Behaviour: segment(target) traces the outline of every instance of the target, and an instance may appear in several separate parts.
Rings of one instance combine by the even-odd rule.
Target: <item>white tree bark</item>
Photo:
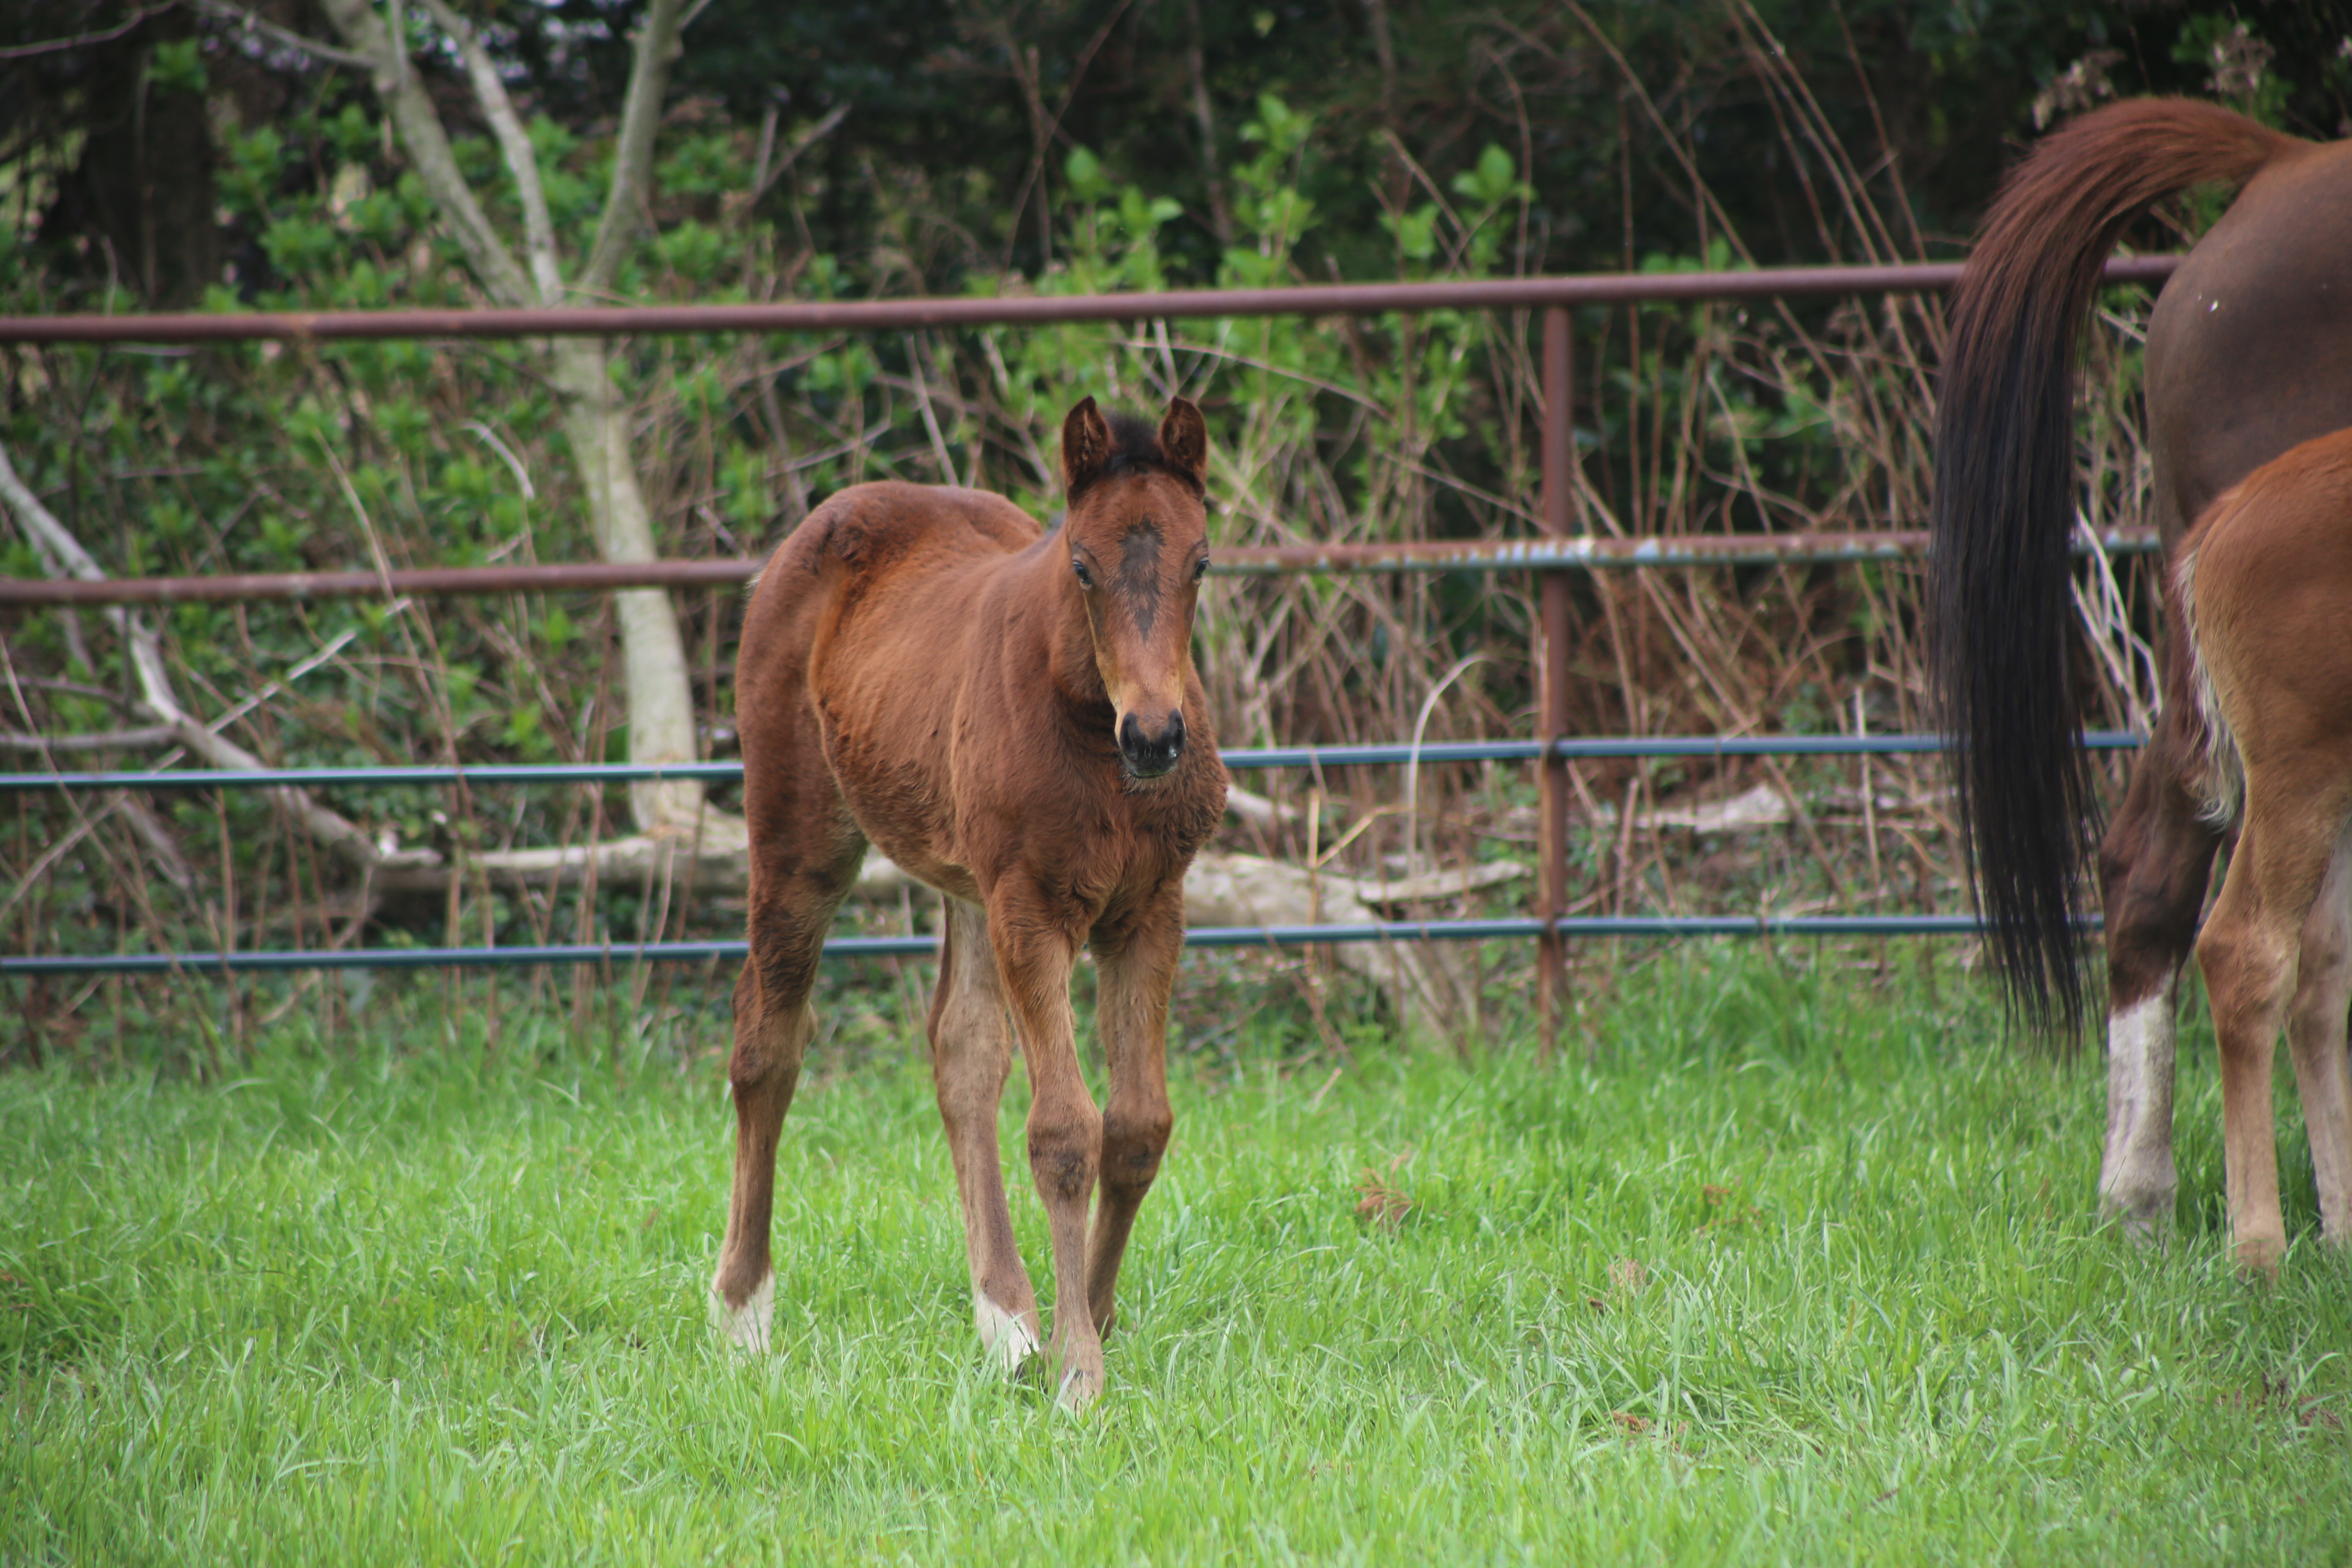
[[[611,383],[606,351],[597,340],[567,339],[550,345],[551,380],[562,402],[564,429],[573,449],[599,551],[608,562],[644,563],[656,558],[651,518],[630,457],[625,409]],[[664,763],[695,760],[696,750],[689,668],[673,603],[664,589],[621,590],[614,595],[621,636],[628,707],[629,758],[636,763]],[[693,829],[704,792],[697,782],[634,783],[630,788],[633,815],[641,830],[654,835]]]
[[[610,186],[588,258],[572,284],[566,285],[530,137],[478,35],[446,0],[419,0],[426,14],[455,42],[475,95],[515,182],[525,226],[520,255],[499,234],[458,169],[445,128],[391,28],[368,0],[321,0],[351,50],[368,62],[372,82],[415,168],[485,292],[502,306],[602,303],[646,218],[654,151],[670,66],[679,51],[680,0],[653,0],[637,37]],[[566,338],[541,345],[599,551],[607,562],[636,563],[657,557],[652,521],[634,458],[627,409],[612,383],[610,349],[598,338]],[[664,590],[632,590],[615,595],[623,651],[630,761],[647,764],[691,761],[697,756],[690,673],[674,605]],[[634,784],[628,793],[639,830],[658,839],[693,836],[723,852],[743,836],[740,823],[709,816],[698,782]]]

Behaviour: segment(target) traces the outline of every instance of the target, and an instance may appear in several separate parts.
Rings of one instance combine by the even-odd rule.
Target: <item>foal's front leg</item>
[[[1101,1139],[1101,1194],[1088,1250],[1088,1303],[1097,1331],[1108,1334],[1113,1323],[1116,1280],[1137,1213],[1157,1173],[1173,1126],[1166,1082],[1165,1046],[1168,1007],[1184,937],[1181,893],[1174,890],[1114,938],[1098,935],[1095,944],[1098,968],[1098,1023],[1108,1067],[1109,1088]]]
[[[1078,940],[1055,919],[1062,912],[1034,889],[999,885],[990,899],[988,927],[1004,993],[1019,1029],[1034,1095],[1025,1130],[1033,1179],[1047,1215],[1056,1282],[1050,1357],[1059,1374],[1058,1400],[1066,1409],[1082,1409],[1100,1393],[1104,1380],[1100,1337],[1090,1313],[1086,1288],[1087,1214],[1101,1156],[1102,1121],[1078,1067],[1068,988]]]
[[[982,910],[950,896],[947,900],[939,981],[929,1019],[936,1093],[953,1163],[965,1226],[975,1323],[984,1352],[1003,1369],[1013,1370],[1041,1345],[1034,1290],[1016,1249],[1000,1160],[996,1121],[1012,1055],[1004,1000]]]

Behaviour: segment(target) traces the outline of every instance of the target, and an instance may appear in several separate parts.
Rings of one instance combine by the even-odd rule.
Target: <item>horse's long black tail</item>
[[[2123,228],[2162,195],[2207,180],[2241,183],[2298,142],[2217,106],[2179,100],[2137,100],[2083,116],[2042,141],[2007,181],[1987,220],[1955,298],[1937,408],[1929,588],[1933,668],[1947,727],[1955,738],[1958,813],[1981,909],[1992,928],[1990,950],[2011,1002],[2036,1024],[2077,1025],[2084,1010],[2074,920],[2080,869],[2095,828],[2088,768],[2076,744],[2077,707],[2067,679],[2070,536],[2074,520],[2073,417],[2079,339],[2103,262]]]

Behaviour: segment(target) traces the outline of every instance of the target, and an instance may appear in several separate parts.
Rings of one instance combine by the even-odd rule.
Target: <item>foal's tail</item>
[[[2300,142],[2211,104],[2154,98],[2123,102],[2078,119],[2040,142],[2008,180],[1989,216],[1954,299],[1937,418],[1929,592],[1933,669],[1947,726],[1955,737],[1959,821],[1990,933],[1991,956],[2011,998],[2033,1022],[2074,1024],[2083,1010],[2072,906],[2079,870],[2092,832],[2089,775],[2075,743],[2076,713],[2066,676],[2070,536],[2074,514],[2073,407],[2078,341],[2104,260],[2124,227],[2160,196],[2203,181],[2242,182]]]
[[[2184,542],[2170,571],[2170,610],[2179,620],[2184,637],[2189,691],[2169,693],[2169,701],[2183,710],[2175,732],[2186,736],[2188,755],[2179,758],[2183,785],[2208,821],[2221,828],[2235,827],[2242,812],[2245,789],[2243,763],[2220,689],[2215,656],[2200,624],[2197,571],[2203,531],[2201,527]],[[2209,510],[2209,517],[2235,501],[2238,492],[2233,489]]]

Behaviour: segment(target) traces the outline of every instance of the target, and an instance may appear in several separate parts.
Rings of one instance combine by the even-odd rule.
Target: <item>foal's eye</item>
[[[1094,580],[1088,569],[1082,560],[1073,557],[1072,562],[1073,570],[1082,587],[1091,589],[1094,585]]]
[[[1203,579],[1209,560],[1204,556],[1196,561],[1192,573],[1192,580],[1196,584]]]

